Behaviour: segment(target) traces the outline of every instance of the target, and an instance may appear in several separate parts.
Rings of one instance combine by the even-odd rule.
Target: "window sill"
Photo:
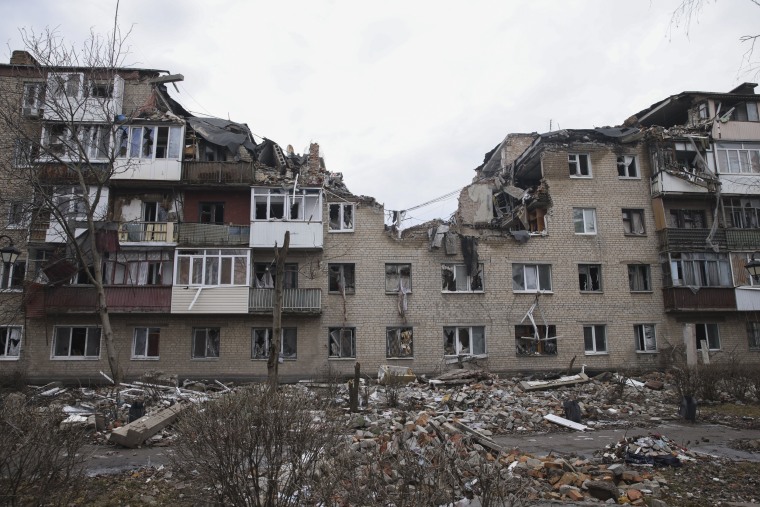
[[[351,233],[355,232],[354,229],[346,230],[332,230],[328,229],[328,233]]]
[[[328,357],[328,360],[331,361],[355,361],[356,359],[356,357]]]
[[[548,295],[552,295],[554,291],[546,290],[513,290],[514,295],[515,294],[535,294]]]
[[[20,356],[2,356],[4,357],[0,357],[0,361],[18,361],[20,358]]]
[[[624,236],[627,237],[639,237],[643,238],[647,237],[647,234],[645,233],[639,233],[641,234],[635,233],[624,233]]]
[[[593,176],[591,175],[587,176],[583,175],[569,175],[570,179],[593,179]]]
[[[63,357],[63,356],[53,356],[50,360],[57,361],[96,361],[100,360],[100,357],[88,356]]]
[[[593,352],[585,351],[584,354],[586,356],[607,356],[610,354],[607,352]]]
[[[651,351],[647,351],[637,350],[636,352],[637,354],[646,355],[655,355],[659,353],[659,351],[657,350]]]
[[[385,291],[385,294],[388,295],[396,296],[400,293],[397,291]],[[413,291],[408,291],[408,292],[404,293],[408,295],[413,293],[411,292]]]
[[[138,356],[136,357],[131,357],[132,362],[133,361],[157,361],[161,358],[157,357],[147,357],[149,356],[143,357]]]
[[[286,358],[280,357],[281,362],[285,361],[286,362],[294,362],[298,359],[294,357]],[[251,361],[266,362],[268,361],[268,358],[251,358]]]
[[[521,358],[545,358],[558,357],[558,354],[554,353],[556,354],[516,354],[515,358],[516,357]]]
[[[633,176],[618,176],[618,179],[621,180],[640,180],[643,179],[639,176],[631,177]]]
[[[386,357],[386,360],[414,360],[414,357],[408,356],[404,357]],[[456,356],[452,356],[450,357],[454,357]]]
[[[651,294],[655,291],[649,290],[647,291],[630,291],[632,295],[633,294]]]
[[[192,357],[191,360],[194,361],[218,361],[219,359],[219,357]]]
[[[483,294],[486,292],[482,290],[476,291],[448,291],[442,290],[441,293],[444,294]]]
[[[580,290],[579,293],[582,294],[595,294],[602,295],[605,293],[602,291],[586,291]]]
[[[576,232],[575,235],[578,236],[596,236],[597,234],[596,232],[588,233],[580,233]]]
[[[344,294],[342,292],[334,291],[329,291],[328,294],[331,295],[337,295],[339,296]],[[349,292],[347,291],[346,290],[345,295],[353,295],[356,293],[353,291]]]

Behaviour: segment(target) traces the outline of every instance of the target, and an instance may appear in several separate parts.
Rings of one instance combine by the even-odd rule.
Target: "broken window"
[[[485,334],[485,328],[481,326],[471,326],[467,327],[444,327],[444,355],[482,355],[486,353]]]
[[[207,328],[193,328],[192,358],[196,359],[211,358],[218,358],[220,355],[220,328],[212,327]]]
[[[251,355],[252,359],[268,359],[270,344],[273,334],[272,328],[252,328],[252,342]],[[297,355],[297,328],[282,328],[280,342],[280,357],[284,359],[296,359]]]
[[[760,121],[758,114],[757,103],[753,102],[743,102],[733,106],[730,117],[732,121],[756,122]]]
[[[535,209],[527,211],[528,228],[531,233],[536,233],[544,231],[546,227],[545,217],[546,213],[546,209],[540,208]]]
[[[330,358],[356,358],[356,341],[355,328],[348,328],[342,327],[340,328],[330,328],[329,333],[328,354]]]
[[[710,252],[687,252],[679,253],[664,254],[663,268],[666,283],[671,282],[673,286],[708,287],[732,287],[730,262],[727,254]]]
[[[644,209],[622,209],[622,219],[624,227],[624,233],[628,235],[645,235],[644,218]]]
[[[328,264],[329,288],[329,292],[338,293],[354,293],[355,289],[355,264]]]
[[[39,146],[28,139],[16,139],[14,143],[14,150],[12,164],[12,168],[22,168],[29,167],[39,158]]]
[[[104,283],[108,285],[130,285],[134,286],[151,285],[171,285],[173,268],[173,252],[159,251],[127,252],[121,251],[104,261]]]
[[[754,198],[744,198],[734,197],[732,198],[724,198],[723,203],[726,215],[727,227],[744,228],[756,228],[760,227],[760,199]]]
[[[22,335],[22,326],[2,326],[0,329],[0,360],[9,359],[18,359],[20,354],[21,341]]]
[[[695,323],[696,346],[697,350],[702,350],[702,341],[706,341],[709,350],[720,350],[721,347],[719,333],[718,324],[706,323]]]
[[[44,127],[44,146],[48,153],[50,155],[54,157],[63,157],[68,155],[71,147],[70,138],[70,131],[64,124],[52,124]]]
[[[199,205],[199,223],[220,224],[224,224],[224,202],[201,202]]]
[[[177,250],[177,271],[175,285],[200,286],[247,286],[249,278],[248,272],[250,251],[243,249],[203,249],[199,250]]]
[[[22,107],[22,115],[26,117],[37,118],[42,114],[43,110],[42,111],[44,96],[44,83],[38,82],[29,82],[22,85],[24,86]]]
[[[601,264],[579,264],[578,266],[579,286],[581,292],[602,292]]]
[[[556,325],[535,325],[515,325],[515,338],[516,354],[519,356],[534,356],[557,355]]]
[[[101,330],[97,327],[77,327],[62,326],[54,328],[53,351],[53,358],[56,359],[80,358],[85,359],[97,359],[100,355],[100,346]]]
[[[354,230],[354,203],[329,203],[329,217],[328,230],[331,232],[350,232]]]
[[[292,221],[321,222],[321,195],[319,189],[301,189],[294,192],[279,188],[266,188],[254,187],[253,192],[253,212],[254,220],[258,221],[277,220]]]
[[[656,352],[657,348],[655,328],[655,324],[639,324],[634,325],[634,329],[636,344],[636,352]]]
[[[118,156],[126,156],[126,147],[129,146],[129,158],[158,159],[179,159],[182,145],[182,126],[132,126],[127,134],[126,128],[121,127],[116,139],[119,143]]]
[[[91,80],[88,82],[89,88],[89,96],[93,98],[98,98],[107,99],[113,97],[113,84],[106,82]]]
[[[568,154],[569,173],[571,177],[592,177],[591,170],[590,158],[588,154]]]
[[[154,327],[137,327],[134,329],[132,353],[132,359],[159,359],[160,328]]]
[[[87,126],[80,126],[79,129],[81,144],[81,149],[83,158],[92,159],[105,159],[109,157],[109,152],[111,133],[110,128],[106,126],[89,125]]]
[[[760,173],[760,144],[756,143],[748,143],[735,142],[731,143],[716,143],[716,151],[719,173]]]
[[[705,215],[704,210],[684,209],[671,209],[668,218],[668,227],[672,228],[691,229],[700,229],[706,227]]]
[[[645,264],[629,264],[628,269],[629,287],[631,292],[651,292],[651,279],[650,266]]]
[[[405,293],[411,291],[411,264],[406,263],[406,264],[387,263],[385,266],[385,291],[395,293],[400,291]]]
[[[8,205],[7,222],[6,224],[8,228],[22,228],[26,226],[28,221],[28,215],[25,210],[25,203],[21,201],[8,200]]]
[[[574,229],[576,234],[587,234],[591,235],[596,234],[596,209],[592,208],[573,208],[573,217]]]
[[[81,73],[51,73],[48,77],[48,89],[52,97],[56,100],[60,101],[64,99],[78,99],[80,96],[81,83],[83,76]]]
[[[619,177],[624,178],[640,178],[639,172],[637,158],[636,156],[626,155],[622,155],[617,157],[617,165],[618,173]]]
[[[588,325],[583,327],[584,335],[584,347],[586,355],[599,354],[607,354],[607,350],[606,325]]]
[[[512,267],[513,291],[529,292],[548,291],[552,291],[551,274],[551,265],[547,264],[518,264],[514,263]]]
[[[276,280],[276,267],[273,261],[269,263],[254,263],[254,286],[257,288],[274,288]],[[284,269],[283,289],[294,289],[298,287],[298,263],[285,263]]]
[[[708,103],[706,102],[702,102],[697,105],[697,117],[701,120],[707,119],[709,118],[709,114]]]
[[[467,265],[463,264],[441,264],[442,292],[483,292],[483,263],[478,263],[478,272],[468,275],[467,272]]]
[[[413,358],[413,329],[410,327],[390,327],[386,329],[386,358]]]
[[[26,261],[17,261],[14,263],[2,263],[0,266],[0,289],[22,290],[26,267]]]
[[[747,322],[747,326],[748,348],[751,350],[760,350],[760,322]]]

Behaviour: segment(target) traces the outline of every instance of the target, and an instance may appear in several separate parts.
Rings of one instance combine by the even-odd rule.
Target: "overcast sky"
[[[118,16],[123,30],[131,28],[127,62],[133,66],[168,70],[185,76],[178,93],[168,86],[174,98],[196,114],[223,117],[248,124],[253,132],[303,153],[310,142],[319,142],[329,171],[340,172],[352,193],[373,196],[389,210],[406,209],[454,191],[470,182],[484,155],[511,132],[544,132],[558,129],[618,125],[629,116],[670,95],[686,90],[727,91],[745,81],[756,81],[757,76],[741,70],[745,47],[739,37],[760,32],[760,8],[750,0],[723,0],[707,3],[688,30],[670,25],[671,15],[681,0],[631,1],[414,1],[310,0],[306,1],[190,0],[122,0]],[[0,0],[0,33],[4,36],[3,61],[8,62],[11,50],[23,48],[18,28],[41,30],[54,27],[68,42],[81,43],[91,30],[103,34],[112,29],[116,0]],[[448,218],[456,206],[455,197],[410,213],[406,227],[434,217]]]

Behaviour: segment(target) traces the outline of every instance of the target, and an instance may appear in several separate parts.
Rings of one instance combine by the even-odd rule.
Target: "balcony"
[[[169,313],[171,306],[171,286],[110,286],[105,288],[109,313]],[[91,286],[61,286],[42,289],[44,301],[36,301],[36,306],[42,306],[44,314],[95,314],[97,309],[97,300],[95,288]]]
[[[690,229],[668,228],[657,232],[661,251],[705,251],[710,250],[710,246],[705,242],[711,229]],[[721,251],[726,251],[727,247],[726,230],[718,227],[712,239],[712,243],[719,245]]]
[[[186,246],[248,246],[250,239],[250,225],[231,225],[200,223],[182,223],[176,225],[178,231],[177,240],[179,245]]]
[[[733,287],[705,287],[699,288],[694,291],[687,287],[665,287],[663,291],[664,306],[666,311],[670,312],[679,311],[735,311],[737,307],[735,291]]]
[[[290,249],[321,249],[323,246],[323,224],[319,221],[314,222],[292,221],[284,221],[273,220],[269,221],[255,221],[251,222],[251,228],[252,232],[250,246],[254,248],[274,248],[275,244],[282,246],[284,242],[284,236],[286,231],[290,231]]]
[[[201,184],[242,184],[249,185],[254,182],[253,174],[254,172],[253,165],[248,163],[232,162],[215,162],[193,161],[184,161],[182,164],[182,181],[186,183]]]
[[[140,243],[177,243],[176,225],[172,222],[127,222],[119,225],[119,244]]]
[[[321,312],[321,289],[283,289],[282,313],[319,315]],[[250,290],[250,312],[260,314],[272,314],[274,303],[274,289],[260,289],[254,288]]]
[[[760,249],[760,229],[726,229],[725,232],[727,247],[730,251],[755,250]]]

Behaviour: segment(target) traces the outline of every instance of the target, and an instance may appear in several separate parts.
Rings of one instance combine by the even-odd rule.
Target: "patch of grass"
[[[725,403],[724,404],[714,405],[700,405],[700,411],[702,414],[717,415],[726,415],[740,417],[745,417],[760,418],[760,404],[747,404]]]

